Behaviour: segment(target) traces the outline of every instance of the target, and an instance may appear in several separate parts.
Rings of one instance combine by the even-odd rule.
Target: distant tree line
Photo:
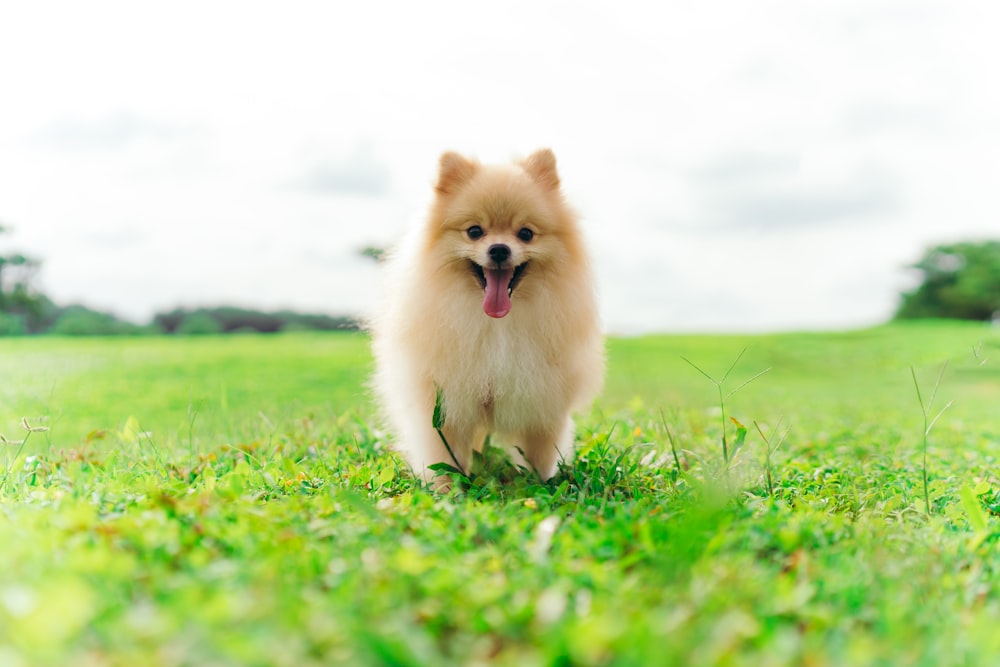
[[[269,312],[236,307],[180,308],[156,314],[148,324],[136,324],[82,305],[58,306],[34,287],[34,279],[40,266],[39,260],[15,252],[0,255],[0,336],[43,334],[70,335],[223,334],[245,332],[272,333],[284,331],[321,330],[354,330],[359,328],[359,321],[352,317],[300,313],[288,310]],[[939,245],[929,248],[920,259],[909,267],[920,274],[920,283],[913,289],[903,293],[893,319],[941,318],[1000,322],[1000,240]],[[361,254],[377,260],[383,255],[383,249],[372,247],[361,250]],[[0,224],[0,234],[9,231]]]
[[[236,333],[246,332],[273,333],[284,331],[317,331],[350,330],[359,328],[358,321],[354,318],[343,316],[333,316],[318,314],[306,314],[288,310],[269,312],[233,307],[217,307],[219,308],[179,309],[156,314],[153,319],[153,325],[160,331],[170,334],[189,334]]]
[[[18,312],[0,311],[0,336],[49,334],[71,336],[187,335],[246,333],[269,333],[303,331],[358,330],[359,322],[352,317],[302,313],[286,310],[269,312],[233,307],[178,309],[156,314],[150,323],[138,324],[120,319],[109,313],[92,309],[82,305],[56,306],[46,298],[38,318]]]
[[[312,330],[349,330],[359,328],[358,320],[350,317],[300,313],[288,310],[269,312],[233,307],[178,309],[156,314],[150,323],[141,325],[122,320],[111,314],[76,304],[65,306],[57,305],[34,286],[34,279],[41,261],[18,253],[0,254],[0,336],[45,334],[64,335],[127,335],[172,334],[184,335],[250,332],[267,333]],[[8,230],[0,224],[0,235]]]

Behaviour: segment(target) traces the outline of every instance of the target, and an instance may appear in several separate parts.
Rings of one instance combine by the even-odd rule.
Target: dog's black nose
[[[511,252],[509,247],[504,244],[494,244],[489,247],[488,252],[490,259],[498,264],[505,262],[510,258]]]

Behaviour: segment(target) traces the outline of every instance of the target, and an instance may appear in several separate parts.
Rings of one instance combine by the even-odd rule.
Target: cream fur
[[[444,153],[429,215],[392,253],[386,265],[385,295],[370,325],[377,368],[373,383],[396,444],[416,473],[431,481],[430,464],[454,463],[431,424],[437,388],[441,390],[446,417],[443,431],[460,466],[467,471],[473,449],[480,449],[488,432],[507,445],[521,449],[530,465],[545,479],[554,475],[559,458],[571,456],[573,444],[571,413],[592,401],[603,381],[604,351],[590,267],[574,213],[564,204],[552,152],[544,149],[515,165],[485,166],[453,153]],[[529,263],[513,293],[510,313],[498,320],[484,313],[483,290],[469,263],[489,264],[488,246],[499,243],[510,246],[513,264]],[[466,230],[474,224],[485,230],[483,239],[471,240]],[[528,243],[517,237],[525,226],[535,234]]]

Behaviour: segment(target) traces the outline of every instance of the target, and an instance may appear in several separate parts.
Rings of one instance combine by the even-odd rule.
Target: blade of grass
[[[671,431],[664,417],[662,409],[659,410],[661,422],[667,435],[668,440],[675,465],[675,467],[678,477],[681,475],[682,471],[673,436]]]

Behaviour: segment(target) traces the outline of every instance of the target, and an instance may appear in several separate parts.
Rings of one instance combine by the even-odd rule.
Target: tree
[[[195,312],[187,316],[181,321],[176,330],[176,334],[187,335],[198,335],[217,334],[222,332],[222,327],[216,319],[206,312]]]
[[[82,305],[77,304],[56,309],[57,315],[47,332],[51,334],[65,336],[97,336],[120,335],[136,335],[157,333],[158,329],[154,326],[141,326],[128,322],[120,320],[112,314],[94,310]]]
[[[933,247],[926,251],[923,257],[910,267],[922,273],[921,283],[913,290],[902,294],[900,305],[895,315],[896,319],[931,318],[944,318],[988,321],[1000,315],[1000,240],[977,242],[963,242]]]
[[[0,255],[0,335],[37,332],[41,328],[51,302],[33,288],[33,281],[40,265],[39,261],[19,253],[14,253]],[[0,225],[0,234],[10,231],[7,227]]]
[[[358,251],[361,256],[367,257],[379,262],[383,261],[386,257],[387,249],[380,246],[369,245],[362,248]]]

